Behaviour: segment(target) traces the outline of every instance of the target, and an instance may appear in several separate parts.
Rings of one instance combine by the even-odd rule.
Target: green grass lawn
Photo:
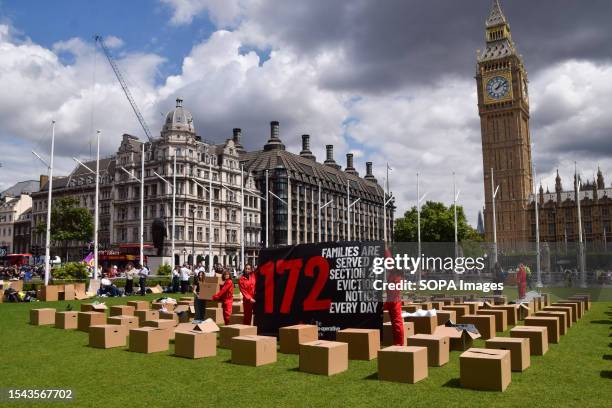
[[[429,378],[413,385],[377,381],[377,362],[350,361],[348,371],[329,378],[298,372],[298,356],[278,354],[278,363],[257,368],[232,365],[229,350],[219,349],[217,357],[195,360],[173,357],[173,343],[168,352],[147,355],[128,352],[125,348],[102,350],[88,347],[88,334],[78,331],[69,331],[29,325],[29,308],[52,307],[62,310],[70,303],[78,310],[80,302],[60,302],[15,304],[0,304],[0,388],[72,388],[76,396],[69,406],[100,407],[168,406],[303,407],[340,407],[365,406],[369,407],[422,406],[428,407],[449,406],[520,407],[543,406],[612,406],[612,300],[593,302],[593,308],[563,336],[559,344],[551,344],[546,356],[531,356],[531,367],[522,373],[512,373],[512,382],[505,393],[466,390],[459,387],[459,351],[451,352],[451,362],[443,367],[429,368]],[[109,305],[126,303],[130,298],[106,300]],[[33,406],[37,403],[9,403],[7,406]],[[608,290],[599,296],[610,297],[612,290]],[[484,346],[484,342],[479,340],[474,346]]]

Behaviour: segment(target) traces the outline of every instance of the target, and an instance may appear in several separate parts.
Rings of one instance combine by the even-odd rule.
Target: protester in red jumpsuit
[[[255,291],[256,277],[251,264],[246,264],[243,273],[238,282],[240,291],[243,297],[243,307],[244,319],[243,324],[248,325],[252,325],[252,315],[253,305],[255,302],[255,297],[254,299]]]
[[[387,298],[384,304],[383,308],[388,311],[391,321],[394,345],[404,346],[404,322],[402,316],[402,309],[401,292],[398,290],[387,290]],[[397,283],[401,281],[401,274],[394,270],[389,270],[387,273],[387,282],[392,282]],[[392,257],[391,252],[386,248],[385,255],[387,258]]]
[[[220,289],[212,298],[213,301],[222,301],[223,316],[225,325],[229,325],[232,311],[233,296],[234,290],[234,286],[229,269],[224,269],[222,276],[224,282]]]
[[[523,299],[525,297],[526,293],[526,271],[525,266],[521,263],[518,270],[516,279],[517,283],[519,298],[519,299]]]

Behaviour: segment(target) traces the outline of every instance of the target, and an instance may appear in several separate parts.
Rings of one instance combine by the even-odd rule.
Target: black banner
[[[381,294],[373,289],[373,281],[378,278],[372,273],[372,259],[384,255],[383,243],[378,241],[354,242],[307,244],[271,249],[264,249],[260,251],[257,271],[255,312],[255,323],[258,327],[258,333],[264,335],[277,335],[279,328],[299,323],[318,325],[320,339],[335,339],[336,331],[345,328],[369,328],[380,329],[382,325],[382,307]]]

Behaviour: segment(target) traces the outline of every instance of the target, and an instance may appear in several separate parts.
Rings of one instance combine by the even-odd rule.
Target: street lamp
[[[195,263],[196,265],[195,258],[195,223],[196,205],[192,205],[191,207],[192,217],[192,265],[195,269]]]
[[[128,174],[129,177],[135,180],[141,184],[140,189],[140,248],[140,265],[144,267],[144,164],[145,146],[143,142],[142,147],[142,152],[141,175],[141,179],[137,178],[134,174],[130,172],[122,166],[119,168],[123,171]]]
[[[347,180],[347,241],[351,241],[351,208],[360,201],[360,198],[357,198],[354,202],[350,203],[350,182],[351,181]]]
[[[383,221],[384,227],[383,225],[384,240],[385,246],[386,244],[388,239],[387,235],[387,231],[386,210],[387,206],[392,200],[392,198],[389,193],[389,170],[391,170],[387,162],[386,167],[386,176],[387,174],[386,181],[386,194],[383,194]],[[389,199],[385,198],[389,195]]]
[[[94,272],[93,274],[94,280],[98,280],[98,243],[99,221],[99,185],[100,177],[99,173],[100,143],[100,132],[99,129],[96,133],[97,145],[96,164],[96,168],[95,172],[76,158],[72,159],[82,166],[94,175],[96,179],[95,184],[95,208],[94,231]]]
[[[201,188],[209,194],[209,215],[208,219],[209,223],[208,222],[209,228],[208,226],[209,231],[208,248],[209,264],[208,273],[210,276],[212,264],[212,223],[212,191],[211,182],[209,182],[209,188],[204,187],[204,186],[195,180],[193,180],[195,184]],[[212,172],[209,172],[209,179],[212,180]]]
[[[45,270],[44,283],[46,287],[48,284],[50,272],[50,264],[51,226],[51,217],[52,195],[53,174],[54,154],[55,130],[55,122],[53,119],[52,124],[52,132],[51,145],[50,162],[48,163],[41,158],[36,152],[32,151],[32,152],[41,162],[47,166],[48,170],[48,191],[47,214],[46,230],[45,249]]]
[[[318,185],[318,242],[321,242],[321,214],[322,210],[328,206],[333,203],[333,199],[328,201],[328,202],[323,205],[321,205],[321,183],[319,180]]]
[[[424,200],[428,193],[427,192],[420,197],[420,191],[419,174],[417,171],[416,175],[417,189],[417,257],[421,257],[421,227],[420,222],[421,202]],[[420,263],[417,272],[417,281],[420,285],[421,277],[421,270]]]
[[[494,267],[497,263],[497,243],[496,220],[496,197],[499,190],[499,184],[495,188],[494,179],[494,173],[493,168],[490,169],[491,175],[491,180],[492,202],[492,212],[493,234],[493,254],[491,262]]]
[[[172,265],[175,265],[174,259],[175,243],[175,232],[176,210],[176,155],[174,155],[173,174],[173,183],[171,183],[163,177],[158,174],[157,172],[153,172],[155,176],[159,178],[172,188],[172,222],[171,245],[171,251]]]
[[[534,197],[535,222],[536,244],[536,269],[537,279],[536,288],[542,288],[543,286],[541,278],[541,265],[540,242],[539,219],[539,209],[538,194],[535,181],[536,177],[536,170],[534,161],[532,159],[532,169],[533,173],[532,182],[532,186]],[[533,152],[534,148],[532,143],[531,147]]]

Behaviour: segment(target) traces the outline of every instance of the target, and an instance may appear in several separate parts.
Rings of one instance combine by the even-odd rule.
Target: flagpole
[[[96,179],[95,188],[95,210],[94,233],[94,280],[98,280],[98,242],[99,220],[99,185],[100,179],[99,174],[100,144],[100,130],[97,130],[96,135],[97,142],[96,165],[96,170],[95,175]]]

